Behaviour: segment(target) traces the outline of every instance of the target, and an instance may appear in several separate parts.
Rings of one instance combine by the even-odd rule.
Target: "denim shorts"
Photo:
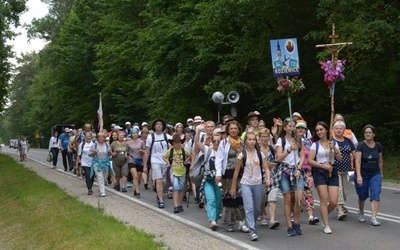
[[[322,185],[333,186],[339,186],[339,180],[338,173],[336,168],[333,168],[333,170],[330,178],[329,176],[329,172],[326,170],[319,168],[315,168],[314,166],[313,170],[313,174],[314,184],[315,187]]]
[[[296,181],[296,177],[293,181],[293,185],[291,185],[291,182],[289,176],[285,176],[283,173],[281,179],[279,183],[282,194],[289,193],[294,190],[304,190],[304,178],[303,173]]]
[[[186,178],[185,174],[184,176],[173,176],[172,184],[173,190],[173,191],[177,191],[182,192],[184,191],[184,186]]]
[[[364,201],[369,197],[370,197],[370,201],[380,201],[380,197],[382,181],[382,177],[380,173],[379,172],[375,175],[366,177],[363,177],[363,182],[361,187],[357,183],[357,175],[354,175],[354,178],[356,191],[359,197],[359,200],[363,202]]]

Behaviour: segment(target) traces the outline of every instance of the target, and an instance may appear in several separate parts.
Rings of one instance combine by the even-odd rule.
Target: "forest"
[[[292,95],[292,109],[302,114],[311,130],[318,121],[329,122],[331,110],[329,92],[320,63],[331,59],[331,52],[325,48],[316,48],[317,44],[331,43],[332,24],[336,25],[337,42],[353,42],[340,51],[339,60],[346,60],[344,71],[345,79],[337,82],[335,93],[335,112],[343,114],[347,125],[362,140],[361,130],[367,124],[373,124],[378,131],[376,139],[388,150],[393,152],[400,148],[400,46],[400,2],[396,0],[374,0],[370,1],[352,0],[174,0],[42,0],[49,5],[49,12],[44,18],[36,19],[26,26],[30,38],[44,39],[48,44],[40,51],[21,55],[13,55],[5,42],[14,36],[10,27],[21,25],[18,18],[25,10],[25,0],[4,0],[0,6],[1,19],[0,56],[0,138],[6,141],[21,134],[33,139],[36,133],[44,133],[46,138],[50,138],[50,129],[53,124],[74,123],[78,127],[95,120],[101,92],[105,127],[109,127],[112,122],[122,125],[127,121],[135,122],[150,121],[159,117],[166,119],[169,124],[184,123],[188,117],[200,115],[206,120],[217,120],[217,105],[210,99],[215,90],[226,94],[235,89],[241,96],[236,106],[238,119],[244,126],[246,114],[257,109],[270,127],[273,117],[289,117],[288,99],[277,90],[278,84],[272,73],[270,39],[297,38],[301,75],[305,89]],[[19,64],[14,67],[7,60],[14,56]],[[229,113],[229,107],[224,104],[221,115]]]

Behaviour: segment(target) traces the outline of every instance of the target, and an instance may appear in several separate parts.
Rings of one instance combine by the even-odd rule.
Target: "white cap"
[[[118,125],[117,125],[113,128],[117,130],[123,130],[121,129],[123,128]]]
[[[67,126],[64,130],[64,132],[69,133],[71,131]]]
[[[148,123],[146,122],[142,122],[141,126],[143,127],[144,126],[148,126]]]
[[[192,118],[188,118],[187,121],[187,123],[192,122],[193,122],[193,119]]]
[[[126,125],[130,125],[132,124],[128,121],[124,124]]]

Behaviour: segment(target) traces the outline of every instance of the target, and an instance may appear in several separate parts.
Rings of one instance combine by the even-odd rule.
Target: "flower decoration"
[[[320,62],[321,66],[321,69],[325,71],[324,77],[324,81],[328,86],[329,89],[332,89],[337,80],[341,79],[342,80],[346,79],[343,73],[344,67],[346,60],[337,60],[336,62],[336,66],[334,67],[333,68],[332,61],[328,60],[327,62]]]
[[[299,79],[298,76],[295,76],[291,79],[283,77],[279,77],[277,81],[278,81],[278,86],[277,90],[281,92],[289,97],[293,94],[291,93],[295,93],[301,90],[305,89],[305,87],[302,81],[302,79]]]

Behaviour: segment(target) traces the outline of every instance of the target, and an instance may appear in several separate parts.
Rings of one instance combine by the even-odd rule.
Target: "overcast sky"
[[[34,39],[28,42],[26,30],[22,27],[13,30],[21,34],[16,37],[14,41],[11,41],[8,43],[13,45],[13,50],[18,57],[22,53],[24,53],[41,50],[46,43],[42,40],[38,39]],[[43,3],[39,0],[28,0],[27,4],[28,10],[20,17],[20,21],[21,25],[31,23],[32,19],[36,17],[36,18],[40,18],[45,16],[48,12],[47,5]]]

